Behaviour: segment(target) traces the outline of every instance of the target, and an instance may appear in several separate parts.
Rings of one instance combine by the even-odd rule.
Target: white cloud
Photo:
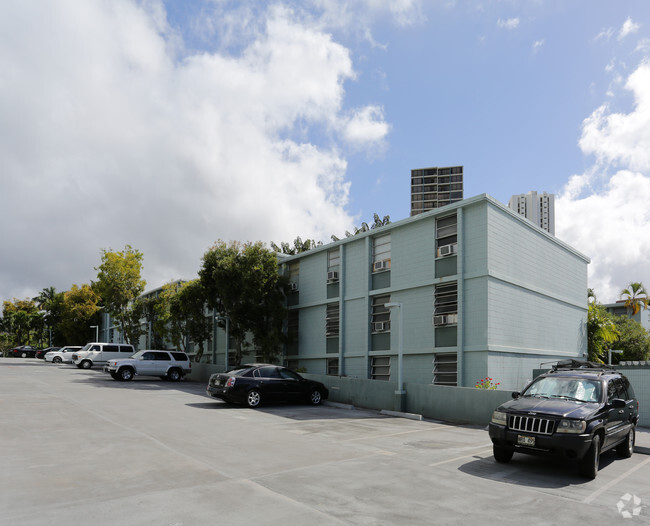
[[[520,20],[519,18],[511,18],[504,20],[500,18],[499,18],[497,22],[497,27],[504,29],[511,30],[515,29],[519,26]]]
[[[159,4],[149,11],[128,0],[117,0],[107,3],[84,2],[36,4],[20,2],[5,5],[0,23],[0,65],[5,79],[0,85],[0,154],[2,161],[0,203],[0,298],[33,294],[50,285],[60,290],[93,279],[101,248],[121,249],[127,243],[142,251],[148,287],[156,287],[171,279],[192,277],[199,268],[201,256],[217,238],[287,242],[298,236],[322,239],[349,229],[354,220],[343,209],[348,200],[347,163],[339,152],[347,146],[342,139],[374,149],[389,130],[378,107],[343,110],[344,82],[355,77],[348,50],[333,41],[329,35],[298,21],[291,11],[280,8],[270,10],[259,34],[236,54],[216,53],[187,54],[180,60],[182,41],[169,30]],[[342,128],[347,132],[328,148],[310,141],[311,130],[336,132]]]
[[[618,39],[621,40],[625,38],[625,37],[629,35],[637,32],[639,28],[639,24],[635,23],[628,17],[621,28],[618,35]]]
[[[532,46],[533,53],[537,53],[541,48],[544,45],[545,41],[544,39],[540,39],[540,40],[535,41]]]
[[[646,242],[650,228],[650,109],[650,65],[644,62],[629,76],[625,85],[633,94],[635,102],[633,109],[627,114],[612,112],[607,105],[600,106],[584,121],[580,146],[584,153],[595,157],[596,163],[588,172],[571,178],[556,200],[557,236],[591,257],[592,261],[589,270],[589,286],[593,288],[601,301],[611,302],[618,299],[620,291],[632,281],[640,281],[650,284],[650,245]]]
[[[345,123],[344,132],[345,137],[351,144],[362,145],[375,144],[379,143],[385,139],[389,131],[389,126],[384,120],[383,109],[376,106],[369,106],[354,112],[350,119]]]

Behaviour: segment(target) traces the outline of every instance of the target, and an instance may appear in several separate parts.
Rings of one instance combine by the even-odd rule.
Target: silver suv
[[[147,350],[141,350],[128,359],[109,360],[103,368],[104,372],[109,372],[114,379],[120,381],[127,381],[132,380],[135,375],[146,376],[158,376],[163,379],[174,381],[178,381],[191,372],[191,363],[187,354],[179,351]]]

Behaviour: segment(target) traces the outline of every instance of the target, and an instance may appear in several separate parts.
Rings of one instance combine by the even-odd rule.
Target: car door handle
[[[623,414],[624,412],[624,410],[619,410],[619,414]]]

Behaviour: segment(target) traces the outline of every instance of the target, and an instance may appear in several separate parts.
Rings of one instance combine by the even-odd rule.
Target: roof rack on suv
[[[612,372],[617,372],[613,369],[603,364],[594,363],[596,362],[571,359],[557,361],[559,362],[551,367],[553,372],[557,371],[580,370],[590,369],[601,372],[607,371]]]

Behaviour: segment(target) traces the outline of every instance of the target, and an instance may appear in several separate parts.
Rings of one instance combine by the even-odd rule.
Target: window
[[[448,247],[451,245],[457,245],[457,217],[455,215],[437,219],[436,224],[436,242],[437,256],[440,257],[444,253],[447,255],[455,252],[455,250],[441,250],[441,247]]]
[[[326,374],[332,376],[338,376],[339,372],[339,359],[337,358],[329,358],[331,359],[327,359],[327,370]]]
[[[371,318],[372,330],[373,333],[378,332],[385,332],[390,330],[390,309],[384,305],[390,302],[390,295],[382,295],[380,296],[376,296],[372,298]]]
[[[390,269],[391,253],[391,235],[389,234],[384,235],[373,238],[373,271],[381,271]]]
[[[336,303],[331,303],[326,306],[326,337],[335,337],[339,336],[339,319],[340,307],[338,302]]]
[[[434,370],[433,372],[434,376],[433,383],[437,385],[442,385],[457,386],[457,353],[439,353],[434,355]]]
[[[296,262],[289,265],[289,274],[290,288],[291,292],[298,292],[299,274],[299,264],[300,263]]]
[[[390,380],[390,370],[391,358],[388,356],[376,356],[371,358],[371,378],[377,380],[382,380],[386,381]]]
[[[340,248],[336,248],[328,251],[328,271],[339,270],[340,266]]]
[[[262,367],[254,371],[253,375],[256,377],[265,378],[280,378],[277,367]]]
[[[434,292],[434,313],[436,316],[441,315],[457,314],[458,310],[458,305],[457,282],[445,284],[436,286]]]

